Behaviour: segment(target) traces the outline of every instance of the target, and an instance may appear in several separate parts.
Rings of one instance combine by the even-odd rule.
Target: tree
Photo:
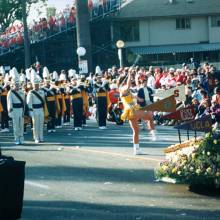
[[[6,28],[12,23],[16,20],[22,20],[22,3],[21,5],[22,0],[0,0],[0,29],[4,30]],[[46,2],[48,0],[26,0],[27,2],[27,12],[28,14],[31,4],[36,3],[40,1],[42,2]]]
[[[56,12],[56,8],[54,7],[48,7],[47,10],[47,18],[49,18],[51,16],[55,16]]]

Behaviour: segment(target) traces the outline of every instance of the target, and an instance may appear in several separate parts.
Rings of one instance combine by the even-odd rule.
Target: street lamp
[[[119,39],[116,43],[116,45],[118,49],[118,56],[120,63],[120,68],[123,67],[123,60],[122,51],[122,47],[123,49],[125,45],[124,41],[120,40]]]
[[[86,49],[83,47],[78,47],[76,51],[78,56],[78,60],[79,74],[88,74],[88,64],[87,60],[84,60],[80,58],[86,55]]]

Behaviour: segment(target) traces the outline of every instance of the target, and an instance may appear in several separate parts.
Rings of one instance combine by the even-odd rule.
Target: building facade
[[[129,0],[122,8],[119,14],[114,17],[112,25],[112,31],[113,41],[120,39],[126,42],[124,58],[129,65],[133,63],[137,55],[141,55],[140,65],[173,65],[188,62],[192,57],[201,62],[210,62],[219,64],[220,60],[220,0],[174,0]]]

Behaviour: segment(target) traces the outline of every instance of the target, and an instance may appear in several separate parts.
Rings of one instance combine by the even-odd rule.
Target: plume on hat
[[[102,73],[100,66],[96,66],[95,71],[95,73],[101,75]]]
[[[34,84],[38,84],[40,81],[38,76],[35,70],[33,69],[31,69],[30,78],[30,79],[33,85]]]
[[[59,79],[58,73],[55,71],[53,71],[52,76],[52,80],[58,81]]]
[[[44,80],[46,77],[48,80],[50,73],[49,75],[49,71],[47,67],[44,67],[43,70],[43,76]]]
[[[3,66],[0,66],[0,73],[4,75],[5,75],[5,70]]]
[[[66,79],[66,74],[65,73],[61,73],[59,79],[61,81],[65,81]]]
[[[20,78],[19,77],[19,75],[17,70],[14,66],[10,72],[10,76],[12,79],[12,80]]]
[[[22,73],[20,76],[20,81],[22,82],[26,82],[26,78],[25,74]]]
[[[25,70],[25,74],[27,79],[30,81],[31,79],[31,73],[30,72],[31,70],[29,68]]]
[[[72,69],[71,68],[68,72],[68,77],[71,78],[75,78],[76,76],[76,70]]]

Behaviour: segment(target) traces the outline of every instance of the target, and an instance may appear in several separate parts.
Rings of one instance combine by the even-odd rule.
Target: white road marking
[[[38,183],[31,181],[26,180],[25,183],[27,185],[33,186],[38,188],[47,189],[47,190],[51,188],[50,187],[46,185]]]

